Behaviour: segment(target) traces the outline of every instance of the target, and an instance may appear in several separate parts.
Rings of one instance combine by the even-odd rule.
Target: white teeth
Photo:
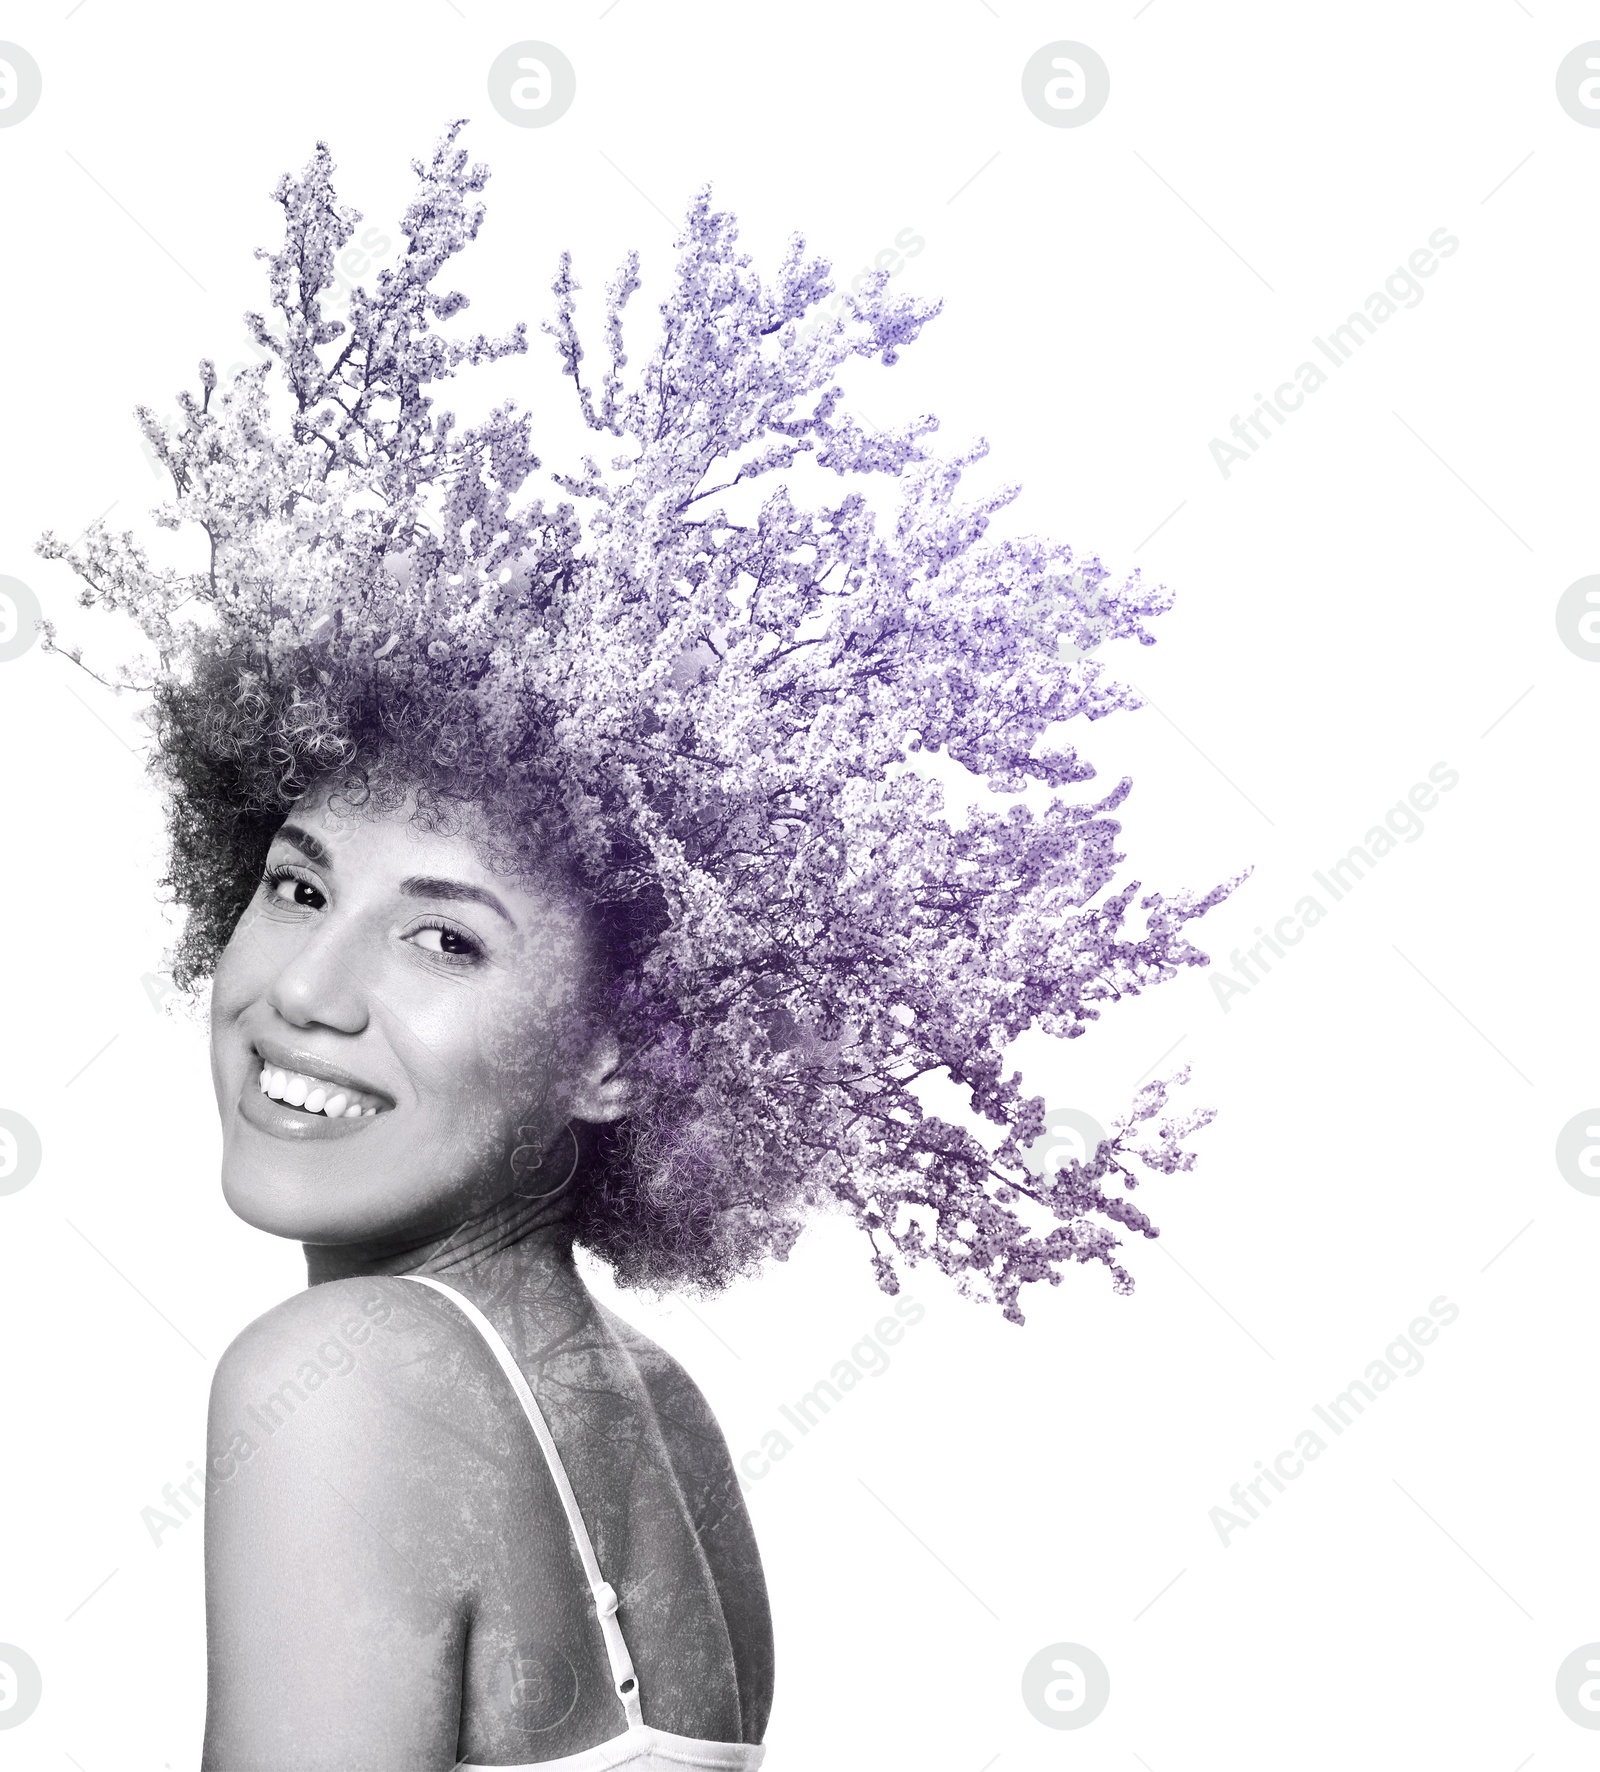
[[[379,1110],[376,1106],[364,1104],[354,1092],[305,1075],[269,1066],[263,1066],[259,1080],[261,1090],[272,1099],[282,1101],[311,1113],[320,1113],[329,1118],[374,1117]]]

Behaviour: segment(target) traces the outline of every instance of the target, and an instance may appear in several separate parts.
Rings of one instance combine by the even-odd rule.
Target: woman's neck
[[[358,1276],[422,1274],[446,1279],[471,1280],[496,1292],[525,1278],[541,1280],[545,1286],[568,1276],[580,1286],[572,1259],[572,1236],[568,1193],[564,1188],[554,1197],[511,1194],[447,1232],[345,1245],[304,1245],[309,1285]]]

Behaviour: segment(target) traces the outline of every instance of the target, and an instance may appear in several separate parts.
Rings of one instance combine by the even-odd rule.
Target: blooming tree
[[[1157,1234],[1128,1197],[1138,1164],[1170,1175],[1194,1163],[1182,1142],[1210,1113],[1166,1119],[1167,1083],[1148,1085],[1090,1160],[1041,1176],[1026,1159],[1045,1117],[1005,1054],[1029,1028],[1073,1039],[1110,1003],[1207,961],[1185,930],[1232,887],[1167,895],[1116,882],[1119,807],[1131,784],[1030,809],[1024,788],[1074,789],[1095,776],[1060,728],[1140,705],[1092,653],[1108,639],[1138,640],[1171,598],[1052,541],[989,535],[1016,487],[963,501],[961,479],[986,446],[937,455],[932,416],[880,430],[849,410],[838,376],[853,358],[891,366],[938,310],[871,281],[840,325],[807,326],[834,286],[796,236],[771,281],[759,275],[705,191],[690,203],[652,351],[631,377],[623,321],[640,272],[632,255],[606,291],[600,380],[587,382],[571,263],[562,256],[547,331],[598,449],[534,496],[531,415],[508,401],[473,425],[434,405],[434,391],[461,371],[526,352],[527,332],[460,338],[448,325],[468,299],[435,287],[446,264],[478,234],[486,174],[457,143],[458,124],[418,172],[399,261],[330,318],[335,259],[362,218],[337,202],[327,148],[277,187],[285,240],[267,259],[273,315],[248,320],[269,358],[221,388],[209,362],[172,420],[137,415],[174,484],[157,522],[200,538],[196,567],[156,566],[131,532],[40,543],[79,574],[84,604],[130,612],[155,648],[150,667],[117,678],[150,694],[156,769],[168,786],[173,888],[190,913],[177,964],[184,983],[203,978],[249,894],[269,834],[297,799],[330,777],[424,785],[435,803],[481,803],[523,866],[558,869],[612,935],[611,1015],[637,1105],[585,1192],[577,1234],[631,1282],[714,1284],[791,1245],[808,1210],[836,1203],[867,1232],[881,1285],[924,1258],[1021,1321],[1020,1287],[1096,1260],[1128,1291],[1114,1227]],[[925,761],[941,753],[986,782],[990,801],[953,820]],[[975,1120],[961,1125],[927,1110],[919,1084],[938,1075],[964,1089]],[[898,505],[868,495],[896,480]]]

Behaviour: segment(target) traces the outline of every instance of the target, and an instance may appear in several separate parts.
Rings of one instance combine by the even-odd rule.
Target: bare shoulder
[[[211,1497],[219,1515],[238,1511],[260,1484],[234,1484],[244,1467],[273,1474],[274,1487],[284,1494],[310,1486],[353,1494],[350,1484],[402,1512],[438,1515],[437,1497],[482,1474],[480,1466],[499,1451],[480,1435],[463,1440],[462,1419],[493,1423],[496,1411],[471,1409],[473,1395],[488,1396],[495,1376],[470,1325],[443,1301],[412,1283],[388,1277],[328,1281],[297,1294],[255,1320],[235,1338],[220,1360],[211,1389],[208,1444]]]
[[[714,1414],[698,1383],[678,1360],[627,1320],[597,1301],[595,1308],[612,1339],[627,1353],[646,1390],[657,1417],[677,1449],[692,1445],[702,1445],[708,1454],[717,1453],[727,1462],[726,1444]]]
[[[676,1358],[620,1316],[597,1303],[603,1325],[628,1357],[641,1382],[703,1549],[710,1555],[719,1578],[746,1579],[759,1565],[742,1493],[725,1436],[710,1405],[694,1378]],[[722,1567],[713,1550],[721,1546]]]
[[[237,1335],[220,1360],[216,1379],[224,1387],[261,1372],[263,1365],[278,1371],[286,1361],[317,1361],[317,1348],[331,1336],[354,1355],[371,1339],[374,1330],[386,1328],[404,1302],[399,1283],[385,1280],[352,1279],[333,1281],[297,1293],[260,1316]]]
[[[724,1435],[705,1396],[683,1365],[638,1329],[596,1301],[596,1307],[608,1331],[629,1356],[644,1385],[689,1512],[694,1534],[717,1588],[734,1655],[747,1740],[762,1740],[772,1702],[775,1669],[772,1624],[763,1568],[745,1502]]]
[[[335,1767],[449,1763],[459,1727],[461,1650],[481,1574],[459,1506],[495,1449],[460,1427],[460,1398],[449,1390],[453,1373],[480,1374],[456,1326],[426,1291],[391,1278],[328,1282],[297,1295],[250,1324],[225,1352],[213,1381],[208,1439],[206,1529],[209,1693],[205,1765],[218,1768]]]
[[[331,1281],[292,1296],[258,1318],[237,1335],[219,1361],[211,1389],[213,1429],[235,1416],[248,1417],[263,1431],[275,1427],[324,1390],[348,1401],[371,1385],[340,1383],[364,1372],[369,1380],[381,1372],[387,1379],[412,1371],[420,1380],[426,1370],[410,1358],[421,1335],[437,1338],[438,1324],[417,1313],[414,1288],[387,1278]]]

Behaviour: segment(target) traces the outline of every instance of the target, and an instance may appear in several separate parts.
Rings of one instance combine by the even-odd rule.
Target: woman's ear
[[[621,1058],[620,1044],[614,1034],[607,1032],[597,1039],[575,1080],[569,1108],[572,1117],[595,1123],[606,1123],[621,1118],[631,1106],[631,1091],[627,1079],[616,1074]]]

